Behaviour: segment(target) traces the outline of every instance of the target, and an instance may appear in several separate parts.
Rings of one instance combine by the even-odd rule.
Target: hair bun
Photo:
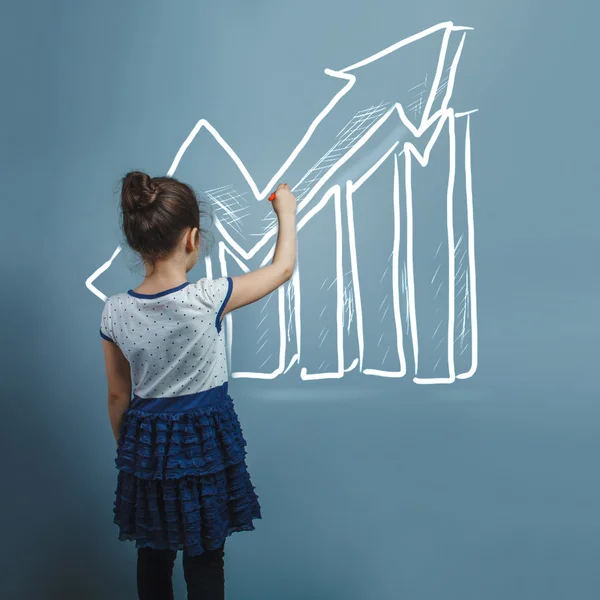
[[[128,213],[132,213],[139,212],[151,206],[156,199],[160,190],[159,186],[148,174],[138,171],[131,171],[123,178],[121,196],[121,203],[123,212]]]

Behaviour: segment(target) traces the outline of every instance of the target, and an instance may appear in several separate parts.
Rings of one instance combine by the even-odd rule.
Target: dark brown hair
[[[209,214],[208,210],[201,209],[201,203],[192,187],[171,177],[157,177],[153,178],[144,172],[132,171],[123,176],[121,191],[122,229],[129,246],[146,261],[151,264],[170,255],[177,245],[185,229],[190,228],[198,228],[203,242],[206,234],[201,226],[201,216]]]

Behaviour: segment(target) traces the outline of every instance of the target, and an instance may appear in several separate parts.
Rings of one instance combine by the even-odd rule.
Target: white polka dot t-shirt
[[[111,296],[105,304],[101,319],[100,334],[104,339],[116,343],[130,363],[134,386],[133,393],[140,398],[172,397],[196,393],[222,385],[228,378],[224,333],[222,329],[221,316],[233,289],[230,276],[214,279],[203,278],[194,283],[187,282],[177,287],[155,294],[141,294],[131,290]]]

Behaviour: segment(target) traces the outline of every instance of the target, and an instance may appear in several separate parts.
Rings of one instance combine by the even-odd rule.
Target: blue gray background
[[[474,378],[447,386],[416,386],[412,382],[348,376],[338,381],[300,382],[297,374],[274,382],[233,380],[231,388],[248,442],[248,462],[265,513],[255,532],[236,535],[227,542],[227,597],[233,599],[468,600],[597,598],[600,591],[600,484],[597,471],[600,422],[596,377],[599,289],[596,262],[598,251],[596,187],[598,122],[596,68],[597,9],[582,1],[558,4],[538,1],[313,2],[60,2],[5,3],[1,21],[3,69],[2,120],[2,306],[3,459],[1,596],[8,599],[135,598],[135,553],[133,545],[118,542],[111,515],[115,480],[114,445],[107,416],[103,357],[98,329],[102,303],[83,286],[86,278],[120,243],[115,190],[119,176],[134,167],[162,175],[197,119],[207,117],[237,150],[262,187],[336,88],[322,69],[343,67],[445,19],[474,27],[463,53],[453,104],[459,110],[479,109],[472,122],[480,339],[479,368]],[[127,260],[98,286],[110,293],[136,286],[141,276]],[[175,592],[183,598],[185,583],[178,563]]]

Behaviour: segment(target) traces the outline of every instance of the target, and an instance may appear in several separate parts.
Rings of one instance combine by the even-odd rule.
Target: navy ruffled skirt
[[[190,556],[219,548],[230,534],[237,531],[254,530],[253,520],[261,518],[261,508],[245,462],[246,444],[237,414],[225,385],[204,392],[174,398],[134,399],[124,417],[115,463],[118,469],[114,521],[119,527],[119,540],[134,540],[137,547],[149,547],[158,549],[185,550]]]

